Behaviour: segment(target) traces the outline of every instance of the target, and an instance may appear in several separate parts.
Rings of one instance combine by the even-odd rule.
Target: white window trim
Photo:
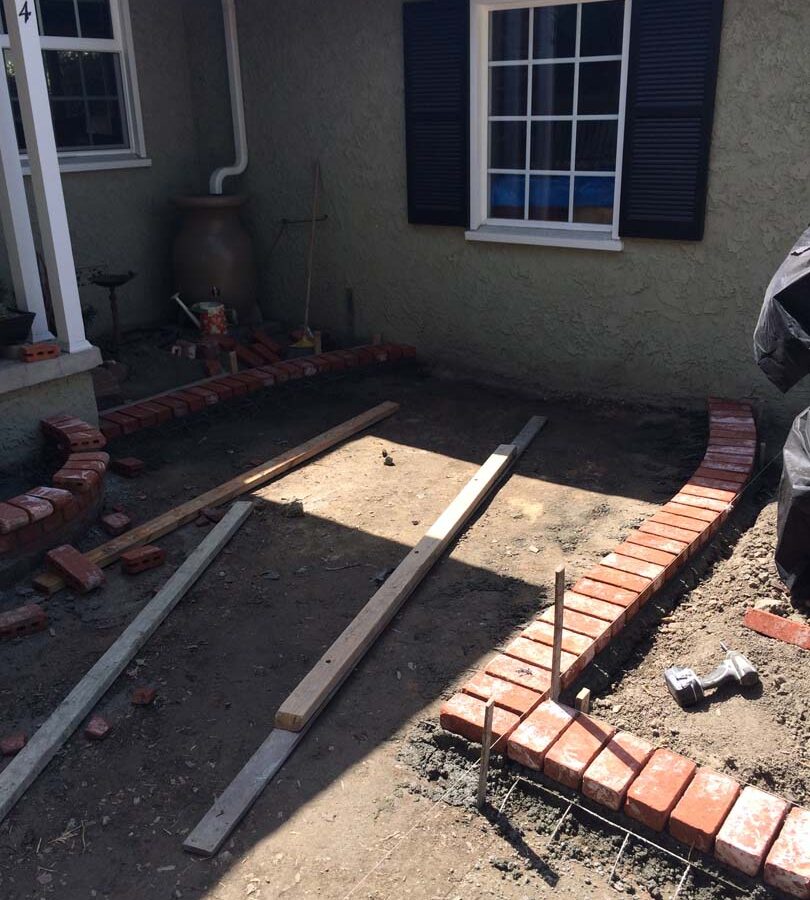
[[[470,229],[464,233],[467,240],[543,245],[587,249],[622,250],[624,245],[618,236],[626,107],[630,26],[633,0],[626,0],[624,26],[618,121],[618,133],[613,218],[612,227],[575,223],[539,224],[529,221],[492,219],[488,217],[488,169],[486,164],[488,143],[489,54],[488,43],[488,14],[494,10],[560,5],[569,2],[588,3],[602,0],[470,0]],[[531,117],[532,120],[542,120],[549,117]]]
[[[129,148],[74,150],[59,153],[60,172],[72,172],[147,167],[153,164],[147,155],[132,32],[129,0],[109,0],[113,32],[113,39],[100,39],[44,36],[39,39],[43,50],[65,50],[114,52],[119,54],[123,92],[123,103],[129,142]],[[8,34],[0,34],[0,54],[10,46]],[[28,155],[22,152],[20,156],[24,175],[29,174]]]

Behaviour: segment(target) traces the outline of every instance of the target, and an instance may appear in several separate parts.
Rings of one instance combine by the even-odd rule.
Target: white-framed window
[[[618,222],[631,0],[471,0],[471,234],[479,230],[495,239],[505,234],[529,242],[541,242],[544,235],[559,243],[598,245],[601,240],[618,244]]]
[[[86,169],[111,167],[146,158],[131,30],[128,0],[28,0],[29,9],[37,15],[57,147],[63,169]],[[18,143],[22,158],[26,161],[25,142],[4,14],[0,15],[0,47],[8,79]]]

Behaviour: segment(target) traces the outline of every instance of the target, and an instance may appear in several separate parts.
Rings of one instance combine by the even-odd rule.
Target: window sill
[[[129,153],[123,153],[119,155],[94,156],[72,155],[67,154],[59,156],[59,168],[61,173],[74,172],[83,172],[120,169],[152,167],[152,160],[147,157],[142,157]],[[26,158],[22,160],[23,175],[30,175],[30,167]]]
[[[594,250],[619,251],[623,250],[623,242],[613,237],[612,233],[585,231],[575,231],[563,229],[514,227],[490,225],[483,225],[476,229],[464,232],[466,240],[475,241],[535,245]]]

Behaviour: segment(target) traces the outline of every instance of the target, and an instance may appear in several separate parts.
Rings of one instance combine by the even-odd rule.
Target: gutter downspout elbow
[[[231,166],[221,167],[212,172],[209,183],[209,190],[212,195],[222,195],[224,178],[242,174],[248,166],[248,152],[240,58],[235,4],[235,0],[222,0],[223,18],[234,139],[235,161]]]

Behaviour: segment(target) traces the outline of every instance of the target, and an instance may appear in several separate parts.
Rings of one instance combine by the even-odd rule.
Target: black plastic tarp
[[[810,371],[810,227],[800,237],[772,279],[767,291],[754,335],[754,350],[757,363],[769,379],[785,393]]]
[[[779,489],[778,508],[777,542],[775,560],[780,575],[794,599],[807,603],[810,599],[810,409],[806,409],[795,419],[783,449],[783,470]]]

